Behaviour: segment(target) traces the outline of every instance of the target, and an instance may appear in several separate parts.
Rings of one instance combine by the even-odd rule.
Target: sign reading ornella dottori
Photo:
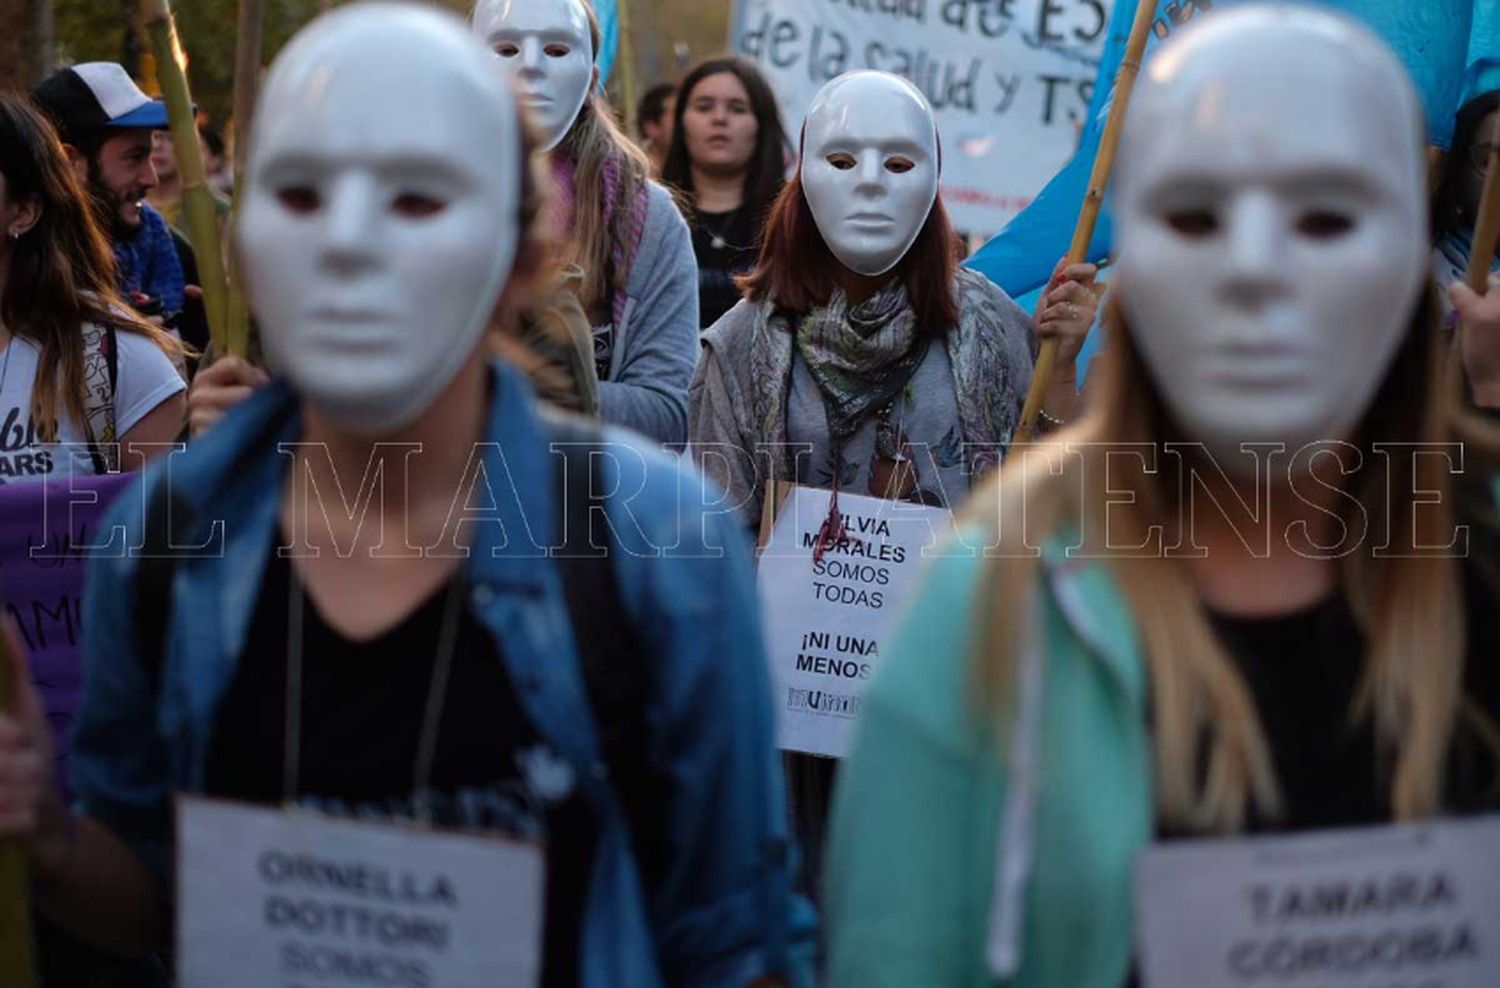
[[[840,758],[849,752],[864,687],[875,670],[887,638],[916,584],[927,556],[953,528],[949,510],[840,493],[843,532],[818,556],[816,548],[832,495],[827,491],[793,486],[775,514],[759,560],[758,581],[778,719],[778,743],[783,750]]]
[[[331,819],[299,811],[284,812],[184,797],[178,810],[178,975],[183,988],[366,988],[372,984],[405,988],[530,988],[540,982],[545,859],[539,847],[487,838],[429,833],[404,827]]]
[[[1144,988],[1248,988],[1271,985],[1289,988],[1491,988],[1500,984],[1500,817],[1424,825],[1381,827],[1297,836],[1171,843],[1150,848],[1139,860],[1137,871],[1138,938]]]

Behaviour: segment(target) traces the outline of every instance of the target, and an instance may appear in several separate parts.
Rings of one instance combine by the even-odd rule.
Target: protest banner
[[[849,70],[878,69],[903,75],[923,90],[935,110],[943,151],[941,193],[958,229],[968,233],[992,235],[1021,210],[1073,153],[1090,104],[1114,0],[736,0],[731,22],[731,49],[757,62],[775,89],[785,124],[795,144],[811,98],[826,81]]]
[[[110,544],[110,534],[98,531],[106,509],[128,484],[139,481],[139,474],[112,474],[96,477],[71,477],[0,486],[0,595],[29,655],[32,678],[40,693],[52,731],[58,762],[58,779],[65,797],[71,724],[82,692],[82,601],[90,547]],[[119,551],[124,551],[123,535],[116,535]]]
[[[1234,840],[1192,840],[1152,846],[1137,862],[1137,935],[1143,983],[1148,988],[1229,988],[1268,984],[1347,988],[1483,988],[1500,984],[1500,819],[1485,819]]]
[[[783,484],[768,501],[757,573],[764,633],[770,664],[778,722],[778,746],[785,750],[841,759],[850,751],[862,694],[878,663],[881,649],[917,583],[926,557],[954,527],[949,510],[842,493],[837,496],[843,531],[820,552],[817,548],[833,495],[829,491]]]
[[[543,853],[534,845],[422,830],[412,827],[332,819],[299,810],[277,811],[185,796],[178,803],[177,931],[179,984],[186,988],[351,988],[370,985],[457,988],[540,984],[545,867]]]

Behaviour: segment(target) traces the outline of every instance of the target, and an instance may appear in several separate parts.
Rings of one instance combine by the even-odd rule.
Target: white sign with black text
[[[915,587],[926,557],[953,529],[952,514],[945,509],[841,493],[838,501],[844,529],[819,555],[816,550],[832,496],[828,491],[794,486],[779,509],[758,561],[758,581],[764,632],[776,698],[779,746],[786,750],[842,759],[849,752],[864,687],[873,673],[894,621]]]
[[[1370,828],[1229,841],[1188,841],[1154,845],[1137,860],[1137,932],[1144,988],[1236,988],[1274,984],[1280,988],[1494,988],[1500,984],[1500,817],[1473,820]]]
[[[395,988],[530,988],[540,980],[544,889],[544,854],[535,845],[328,818],[298,811],[277,811],[187,796],[178,803],[178,984],[186,988],[352,988],[379,985]]]

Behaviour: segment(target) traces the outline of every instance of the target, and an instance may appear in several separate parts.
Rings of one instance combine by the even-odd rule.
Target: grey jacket
[[[606,422],[633,429],[664,444],[683,443],[687,440],[687,394],[698,356],[698,273],[690,232],[669,193],[657,183],[650,183],[644,232],[626,284],[627,298],[620,325],[616,329],[608,376],[599,383],[600,417]]]

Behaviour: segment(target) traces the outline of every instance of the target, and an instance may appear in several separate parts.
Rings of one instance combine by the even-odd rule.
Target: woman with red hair
[[[958,269],[956,241],[937,191],[940,155],[931,106],[916,88],[894,75],[858,71],[830,82],[815,98],[804,126],[802,166],[772,207],[757,267],[741,282],[747,297],[709,330],[690,396],[691,455],[750,521],[758,518],[763,499],[778,481],[940,506],[957,506],[976,474],[994,466],[1008,447],[1031,381],[1037,338],[1059,338],[1061,371],[1047,394],[1044,417],[1055,425],[1070,417],[1076,396],[1072,364],[1096,312],[1092,266],[1058,267],[1035,325],[1003,291],[975,272]],[[805,855],[804,889],[815,892],[834,761],[790,755],[788,769],[796,830]]]
[[[1010,442],[1032,374],[1036,342],[1054,335],[1061,343],[1059,370],[1044,407],[1044,423],[1069,419],[1077,391],[1070,369],[1096,310],[1092,266],[1058,267],[1035,324],[1003,291],[975,272],[958,269],[956,240],[937,190],[941,154],[931,108],[917,88],[889,73],[855,72],[832,81],[815,97],[804,127],[801,167],[770,210],[757,267],[741,281],[747,298],[705,333],[703,354],[690,393],[690,436],[695,458],[750,520],[757,519],[767,489],[777,480],[943,506],[962,502],[975,472],[994,467]]]

